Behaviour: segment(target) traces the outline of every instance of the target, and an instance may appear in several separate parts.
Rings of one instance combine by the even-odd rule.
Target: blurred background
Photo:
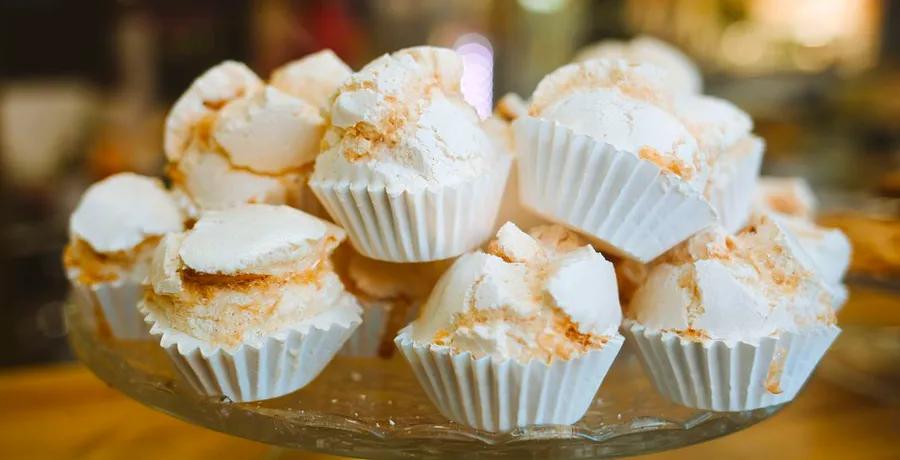
[[[569,61],[578,48],[598,40],[648,34],[670,41],[692,56],[705,71],[707,92],[733,100],[755,117],[758,133],[769,142],[764,173],[805,176],[837,206],[874,208],[875,225],[894,226],[898,209],[890,197],[900,195],[900,3],[871,0],[609,0],[479,0],[447,2],[442,0],[328,1],[257,0],[193,1],[3,0],[0,4],[0,279],[0,367],[70,359],[59,311],[68,287],[59,262],[69,213],[86,184],[121,170],[160,174],[162,122],[168,107],[198,73],[225,59],[243,60],[262,76],[283,62],[329,47],[356,69],[381,53],[420,43],[453,47],[463,54],[467,67],[465,90],[482,115],[491,112],[492,101],[510,90],[527,97],[543,74]],[[876,245],[876,252],[900,252],[900,235],[893,226]],[[897,270],[896,254],[882,271]]]

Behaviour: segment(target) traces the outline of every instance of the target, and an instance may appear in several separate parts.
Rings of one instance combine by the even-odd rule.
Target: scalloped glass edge
[[[128,396],[150,407],[191,423],[228,434],[278,446],[323,452],[330,454],[372,458],[439,458],[477,451],[481,458],[551,457],[556,458],[605,458],[649,453],[681,447],[733,433],[766,419],[778,412],[784,405],[742,412],[708,412],[689,409],[666,402],[656,392],[642,393],[634,399],[660,405],[660,410],[686,414],[682,417],[641,415],[626,417],[612,405],[604,405],[604,388],[611,384],[606,381],[586,419],[573,426],[535,426],[500,434],[477,431],[439,417],[424,395],[409,395],[415,406],[401,411],[417,410],[431,413],[421,416],[426,420],[416,423],[392,418],[362,417],[304,409],[290,403],[285,407],[269,407],[270,401],[236,404],[196,394],[175,376],[161,349],[153,356],[152,343],[139,345],[100,337],[71,300],[64,308],[70,343],[78,358],[99,378]],[[636,357],[620,356],[611,373],[618,371],[623,384],[645,392],[650,385],[637,362],[622,364],[626,359],[636,361]],[[373,369],[392,368],[383,372],[400,372],[396,357],[387,361],[377,358],[337,359],[322,374],[345,372],[353,378],[355,367],[345,365],[368,362]],[[305,388],[293,394],[317,400],[324,387],[334,389],[336,385],[321,384],[304,396]],[[418,385],[407,368],[402,378],[392,379],[405,385]],[[365,396],[356,394],[347,398]]]

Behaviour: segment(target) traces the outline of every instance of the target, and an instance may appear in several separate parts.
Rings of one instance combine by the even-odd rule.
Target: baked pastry
[[[169,163],[168,173],[179,201],[187,214],[195,220],[203,210],[221,210],[248,203],[288,204],[312,212],[323,213],[308,189],[307,184],[325,127],[325,117],[319,105],[323,97],[330,97],[327,82],[335,89],[350,73],[332,53],[322,52],[289,64],[276,72],[273,84],[268,85],[243,64],[227,61],[213,67],[197,78],[173,106],[167,117],[164,146]]]
[[[625,61],[596,59],[565,66],[551,73],[540,82],[531,99],[530,115],[518,118],[513,124],[518,154],[519,182],[521,202],[543,217],[591,236],[603,251],[644,262],[648,262],[701,229],[716,222],[716,213],[703,195],[711,169],[706,149],[702,149],[688,129],[674,114],[672,95],[665,87],[662,72],[649,64],[630,64]]]
[[[109,177],[90,186],[80,200],[70,219],[69,231],[70,240],[64,251],[63,261],[68,276],[88,317],[94,319],[103,330],[108,329],[114,337],[133,340],[149,338],[146,325],[136,307],[142,293],[141,283],[147,275],[153,252],[161,237],[167,233],[182,231],[184,219],[172,197],[158,179],[127,173],[121,173]]]
[[[355,249],[364,256],[390,262],[424,262],[450,258],[481,245],[492,233],[511,160],[508,154],[496,151],[475,111],[463,98],[460,88],[462,61],[452,50],[432,47],[414,47],[380,57],[355,74],[339,89],[332,105],[330,123],[309,184],[334,220],[345,228]]]
[[[360,308],[353,296],[346,292],[329,261],[330,254],[345,237],[343,231],[334,225],[290,207],[257,204],[204,212],[190,231],[168,234],[156,250],[149,276],[149,287],[141,304],[151,330],[183,376],[200,393],[225,396],[234,401],[249,401],[273,398],[300,389],[318,375],[360,323]]]
[[[399,333],[396,342],[426,392],[442,414],[455,421],[482,430],[501,432],[533,424],[572,424],[581,418],[587,410],[623,342],[618,330],[621,314],[612,264],[574,233],[557,226],[536,227],[527,235],[510,222],[502,226],[486,251],[478,251],[461,256],[439,281],[417,319]]]
[[[840,331],[837,326],[828,287],[819,274],[807,268],[802,250],[792,235],[770,216],[761,213],[753,217],[749,225],[733,236],[719,226],[697,234],[653,264],[643,285],[637,290],[627,309],[623,329],[629,341],[634,341],[646,370],[659,391],[674,402],[696,408],[718,411],[743,411],[780,404],[792,400]]]

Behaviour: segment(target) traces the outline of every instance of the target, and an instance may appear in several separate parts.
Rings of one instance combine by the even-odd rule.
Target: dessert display
[[[182,231],[184,219],[171,196],[160,180],[129,173],[121,173],[107,178],[89,187],[80,200],[69,221],[70,240],[64,251],[63,262],[68,276],[86,313],[95,318],[99,326],[108,327],[112,335],[121,339],[148,339],[147,327],[136,307],[142,293],[141,284],[148,272],[153,252],[160,238],[167,233]]]
[[[329,125],[309,184],[333,219],[345,228],[355,249],[364,256],[390,262],[425,262],[450,258],[480,246],[492,233],[511,160],[507,153],[496,151],[473,107],[464,101],[460,86],[463,68],[461,58],[452,50],[430,47],[415,47],[382,56],[367,65],[341,86],[334,98]]]
[[[622,319],[612,264],[577,235],[558,226],[537,227],[527,234],[511,223],[505,223],[485,250],[462,255],[438,282],[417,319],[397,335],[397,343],[429,397],[444,415],[453,420],[486,431],[504,431],[535,424],[572,424],[583,416],[624,341],[618,331]]]
[[[769,215],[759,213],[741,232],[731,235],[718,226],[697,234],[653,264],[644,283],[635,293],[626,311],[627,317],[623,327],[628,340],[634,341],[648,373],[659,391],[674,401],[687,406],[719,411],[741,411],[783,403],[793,399],[825,352],[840,332],[836,324],[831,295],[822,277],[803,262],[804,254],[791,234]]]
[[[678,430],[690,430],[694,420],[727,420],[731,431],[766,417],[795,397],[839,332],[834,314],[848,296],[843,281],[852,249],[844,233],[815,223],[815,195],[801,178],[758,178],[766,143],[755,134],[751,117],[728,101],[699,93],[703,82],[695,65],[677,51],[650,38],[630,42],[599,44],[543,78],[527,101],[507,94],[484,121],[462,95],[463,60],[451,49],[423,46],[386,53],[354,72],[329,50],[316,53],[275,69],[267,83],[242,64],[228,60],[202,73],[176,102],[166,119],[164,143],[170,191],[158,180],[124,173],[91,185],[72,216],[65,265],[76,291],[85,295],[86,314],[99,316],[113,333],[101,341],[113,349],[120,339],[143,337],[183,381],[208,426],[229,430],[232,419],[266,442],[294,429],[299,435],[285,442],[294,447],[337,424],[354,433],[339,441],[346,448],[357,435],[383,440],[399,432],[403,442],[442,438],[461,444],[530,432],[555,439],[598,439],[674,428],[664,415],[644,413],[639,398],[657,398],[660,406],[680,409]],[[627,387],[641,379],[640,395],[605,399],[618,374]],[[616,358],[627,340],[642,362]],[[276,433],[260,433],[255,423],[277,418]],[[640,420],[658,415],[653,427]]]
[[[513,123],[518,152],[519,184],[522,203],[549,220],[587,234],[605,251],[644,262],[648,262],[696,232],[716,222],[716,212],[704,195],[711,168],[707,152],[674,113],[674,98],[664,85],[664,74],[651,64],[632,64],[622,60],[597,59],[564,66],[545,77],[538,85],[531,99],[528,116],[520,117]]]
[[[221,211],[205,211],[190,231],[166,234],[156,249],[148,278],[149,287],[140,306],[154,335],[183,375],[198,391],[211,395],[223,395],[236,402],[273,398],[300,389],[318,375],[360,323],[360,308],[355,298],[347,293],[327,258],[345,237],[344,232],[334,225],[290,207],[257,204],[240,206]]]

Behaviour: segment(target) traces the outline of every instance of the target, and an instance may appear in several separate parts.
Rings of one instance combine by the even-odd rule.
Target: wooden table
[[[108,387],[80,365],[68,364],[7,371],[0,374],[0,458],[13,459],[41,458],[132,459],[188,458],[199,459],[254,458],[335,458],[326,455],[288,452],[258,443],[222,434],[191,425],[143,406]],[[845,391],[819,378],[814,380],[795,402],[774,418],[730,436],[694,446],[647,457],[654,460],[711,458],[750,459],[774,458],[799,459],[900,459],[900,407],[891,407]]]
[[[166,459],[293,458],[317,459],[337,458],[319,454],[291,452],[197,427],[145,407],[108,387],[79,364],[67,364],[0,371],[0,459],[82,458],[93,459]],[[710,458],[715,459],[900,459],[900,406],[886,404],[847,390],[815,375],[797,400],[772,419],[733,435],[694,446],[645,457],[653,460]],[[900,308],[895,297],[887,297],[876,291],[854,288],[850,303],[841,314],[843,324],[900,325]]]

